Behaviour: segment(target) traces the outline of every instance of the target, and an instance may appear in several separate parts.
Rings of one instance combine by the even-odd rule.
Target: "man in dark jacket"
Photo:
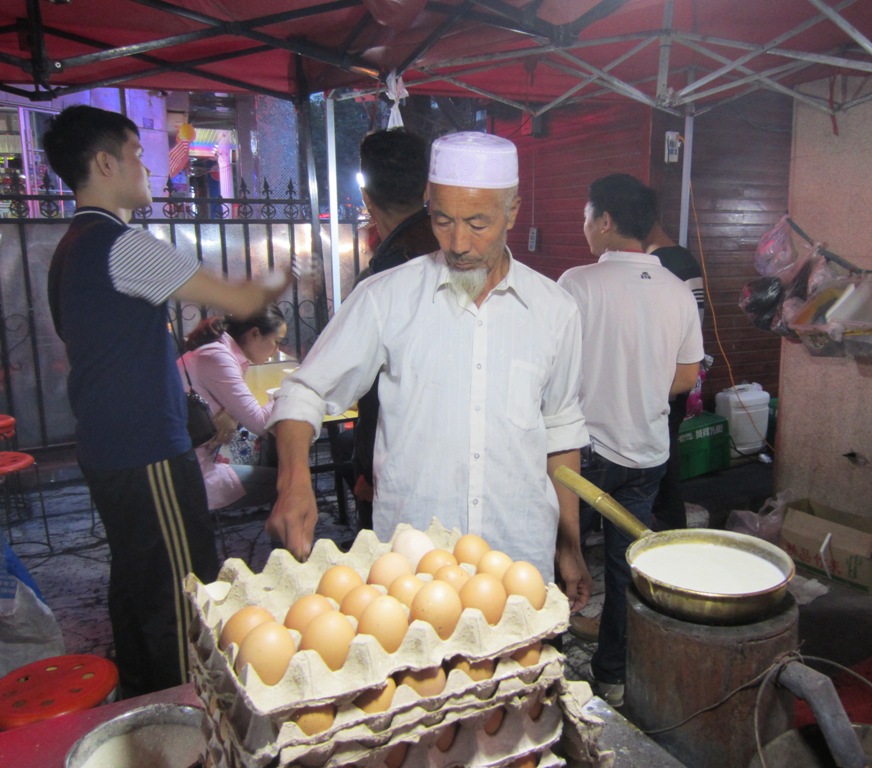
[[[365,137],[360,146],[360,168],[363,179],[362,197],[382,241],[371,260],[368,269],[362,271],[358,280],[397,266],[412,258],[439,250],[439,244],[432,231],[429,213],[423,204],[428,174],[428,145],[422,138],[403,129],[393,129],[374,132]],[[379,408],[377,379],[370,390],[358,401],[359,419],[354,430],[354,452],[352,461],[355,475],[355,494],[361,527],[372,529],[373,467],[373,452]]]

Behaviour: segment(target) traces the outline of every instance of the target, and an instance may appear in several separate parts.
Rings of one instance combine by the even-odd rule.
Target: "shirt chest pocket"
[[[541,416],[541,401],[544,384],[545,369],[532,363],[521,360],[513,360],[511,364],[507,400],[507,417],[516,426],[525,430],[535,429],[539,424]]]

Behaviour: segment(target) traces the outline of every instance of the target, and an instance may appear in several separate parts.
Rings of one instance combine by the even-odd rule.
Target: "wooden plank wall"
[[[688,231],[688,247],[704,266],[708,281],[707,309],[703,328],[706,351],[716,359],[703,391],[706,409],[713,410],[715,394],[737,383],[757,382],[773,397],[778,397],[781,336],[755,328],[738,304],[742,287],[759,276],[753,262],[760,237],[775,225],[787,209],[793,107],[790,98],[760,91],[696,117],[693,136],[692,201]],[[659,112],[655,113],[651,159],[651,184],[658,192],[664,228],[678,239],[682,164],[663,163],[665,130],[684,130],[684,120]]]
[[[709,299],[703,331],[707,351],[716,361],[703,393],[705,408],[713,411],[715,394],[734,383],[756,382],[777,398],[781,336],[755,328],[738,306],[741,287],[758,276],[753,266],[758,239],[779,220],[787,205],[793,103],[786,97],[758,92],[695,118],[692,179],[696,212],[691,210],[688,247],[707,269]],[[545,116],[543,135],[536,138],[523,129],[519,118],[493,119],[492,132],[511,138],[519,147],[521,210],[508,242],[517,258],[555,280],[569,267],[593,261],[582,233],[583,213],[588,185],[597,177],[615,172],[632,173],[658,191],[661,222],[677,240],[680,210],[681,164],[664,164],[665,130],[684,131],[683,120],[632,102],[615,102],[555,110]],[[527,251],[528,232],[533,223],[539,230],[539,247],[534,254]]]
[[[569,268],[594,261],[583,234],[583,213],[589,184],[600,176],[615,172],[626,172],[647,180],[649,159],[651,111],[642,105],[627,101],[572,109],[556,110],[545,115],[544,136],[534,137],[523,133],[519,119],[494,121],[493,132],[511,138],[519,148],[520,181],[519,192],[523,201],[515,227],[509,237],[509,247],[520,260],[555,280]],[[530,253],[527,248],[529,231],[534,219],[541,240],[536,252]]]

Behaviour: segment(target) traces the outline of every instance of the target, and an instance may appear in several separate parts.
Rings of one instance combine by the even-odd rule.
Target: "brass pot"
[[[729,625],[750,623],[761,619],[772,613],[786,595],[788,586],[795,573],[795,567],[791,558],[779,548],[765,541],[748,535],[712,529],[687,529],[653,532],[609,495],[576,473],[562,466],[555,473],[555,479],[575,493],[613,523],[635,539],[626,551],[626,559],[631,568],[633,582],[643,599],[653,607],[676,618],[696,623]],[[761,591],[736,594],[710,593],[688,589],[650,577],[634,566],[634,562],[643,552],[653,548],[688,543],[702,543],[742,550],[772,563],[783,575],[783,579],[775,585]]]

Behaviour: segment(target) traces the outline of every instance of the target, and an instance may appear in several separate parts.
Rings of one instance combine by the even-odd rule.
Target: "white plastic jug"
[[[731,459],[744,455],[753,455],[760,452],[764,446],[768,425],[770,394],[762,390],[762,385],[757,383],[736,385],[715,395],[716,413],[727,418],[731,440]]]

